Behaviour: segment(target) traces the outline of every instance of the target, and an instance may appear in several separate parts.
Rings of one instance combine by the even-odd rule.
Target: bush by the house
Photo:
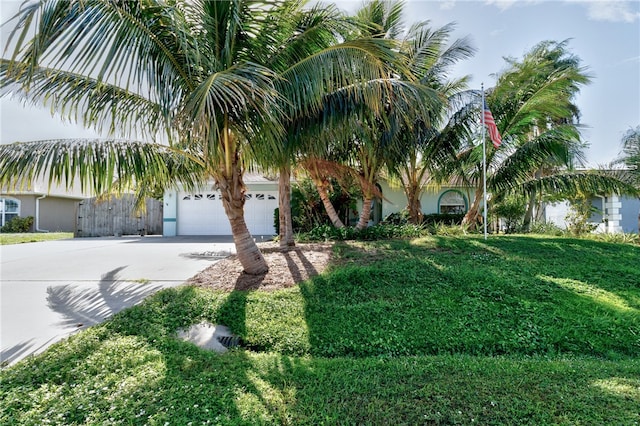
[[[5,225],[0,228],[0,232],[5,233],[23,233],[30,232],[32,226],[34,222],[34,217],[30,216],[25,217],[16,217],[7,222]]]
[[[384,224],[380,224],[359,230],[353,227],[336,228],[331,225],[322,225],[315,228],[308,232],[299,234],[297,239],[300,241],[343,241],[350,240],[371,241],[389,239],[395,239],[416,238],[428,234],[428,232],[423,226],[408,224],[400,225]]]
[[[526,212],[526,200],[520,196],[506,196],[494,205],[493,209],[493,213],[504,220],[504,232],[508,234],[522,231],[523,220]]]
[[[454,225],[461,225],[465,214],[437,213],[435,214],[428,214],[423,216],[423,225],[433,225],[437,224]]]
[[[581,236],[589,233],[593,231],[597,228],[597,225],[590,222],[591,215],[599,211],[593,206],[592,206],[588,195],[579,192],[573,197],[569,199],[570,205],[570,210],[565,219],[567,222],[567,229],[573,236]]]

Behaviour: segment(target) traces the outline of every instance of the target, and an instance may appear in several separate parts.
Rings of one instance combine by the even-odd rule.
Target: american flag
[[[501,137],[496,125],[494,118],[485,101],[484,106],[484,121],[489,133],[491,139],[495,148],[498,149],[501,144]]]

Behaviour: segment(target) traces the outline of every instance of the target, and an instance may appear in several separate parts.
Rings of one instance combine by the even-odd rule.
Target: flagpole
[[[486,157],[485,134],[485,116],[484,112],[485,104],[485,100],[484,85],[485,84],[481,83],[482,98],[482,102],[481,106],[482,110],[482,139],[483,161],[483,217],[484,239],[487,240],[487,199],[486,176]]]

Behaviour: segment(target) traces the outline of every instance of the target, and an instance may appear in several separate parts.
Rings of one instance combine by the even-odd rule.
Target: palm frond
[[[0,145],[0,185],[4,187],[14,187],[27,184],[37,178],[45,179],[49,184],[62,184],[70,188],[77,184],[83,192],[89,192],[97,195],[112,192],[121,192],[132,189],[141,182],[154,182],[158,187],[165,188],[176,185],[179,181],[190,187],[206,179],[204,166],[183,153],[162,145],[118,140],[50,140]]]
[[[140,95],[117,86],[105,83],[89,77],[65,71],[42,67],[33,68],[30,75],[10,73],[9,69],[12,65],[9,60],[1,59],[0,64],[0,92],[2,96],[13,96],[35,105],[42,105],[50,108],[52,112],[63,119],[96,129],[99,132],[106,132],[128,138],[137,135],[150,138],[156,136],[159,131],[163,129],[171,136],[170,123],[173,118],[170,111],[163,109],[159,104]]]
[[[17,27],[13,32],[21,31],[19,41],[15,46],[12,58],[13,66],[8,69],[10,73],[32,73],[42,66],[84,75],[119,86],[143,95],[152,89],[162,93],[171,90],[177,91],[177,87],[190,84],[189,71],[191,67],[184,52],[188,50],[183,43],[189,39],[184,22],[180,17],[179,10],[154,1],[140,2],[118,2],[94,0],[73,2],[49,0],[44,0],[31,7],[24,8],[19,18],[20,22],[26,24],[21,28]],[[34,31],[37,35],[25,44],[23,36]]]
[[[489,186],[499,191],[506,190],[531,176],[537,170],[544,166],[548,167],[552,165],[568,167],[572,159],[571,145],[579,143],[579,134],[573,126],[566,125],[553,128],[517,147],[499,166],[487,181]]]
[[[640,192],[631,182],[630,176],[623,171],[609,170],[595,170],[591,171],[568,171],[538,178],[532,178],[522,183],[517,191],[525,194],[540,193],[574,195],[578,192],[594,194],[612,194],[638,196]]]

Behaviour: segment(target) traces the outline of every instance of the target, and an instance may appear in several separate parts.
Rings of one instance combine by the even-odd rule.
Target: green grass
[[[18,244],[25,243],[37,242],[73,238],[73,233],[59,232],[52,232],[50,233],[0,233],[0,245]]]
[[[564,238],[504,236],[484,240],[479,237],[430,237],[416,240],[337,244],[334,249],[339,263],[328,272],[296,288],[271,293],[249,292],[220,293],[189,287],[166,290],[110,319],[0,373],[0,424],[224,424],[514,424],[632,425],[640,422],[640,246]],[[176,329],[204,320],[227,324],[243,338],[245,348],[222,355],[209,353],[173,338]]]

